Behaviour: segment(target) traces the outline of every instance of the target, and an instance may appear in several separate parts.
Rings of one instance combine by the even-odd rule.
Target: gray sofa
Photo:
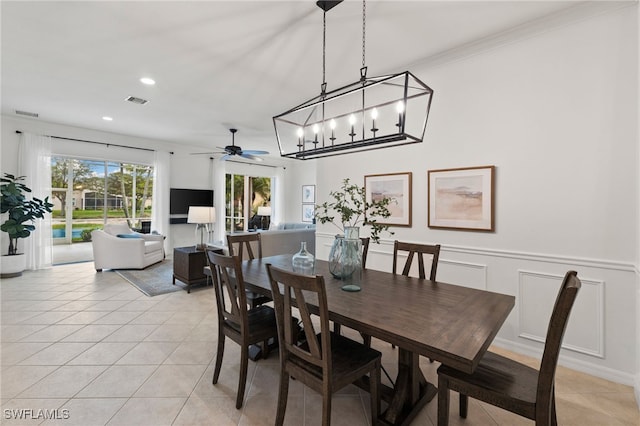
[[[301,242],[306,242],[308,251],[315,255],[315,224],[300,223],[302,224],[281,224],[277,226],[283,229],[278,229],[274,226],[268,230],[256,231],[261,233],[262,247],[262,253],[263,257],[271,256],[281,254],[289,254],[293,255],[299,251],[301,247]]]

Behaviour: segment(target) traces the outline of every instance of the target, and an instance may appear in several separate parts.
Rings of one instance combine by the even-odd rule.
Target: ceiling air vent
[[[18,110],[14,110],[17,115],[20,115],[34,118],[38,118],[40,114],[36,113],[30,112]]]
[[[128,96],[125,100],[130,102],[142,105],[148,103],[148,100],[132,96]]]

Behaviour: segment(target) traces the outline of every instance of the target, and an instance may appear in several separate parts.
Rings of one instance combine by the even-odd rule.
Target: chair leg
[[[287,372],[281,366],[280,382],[278,398],[278,402],[275,426],[282,426],[284,421],[284,417],[286,409],[288,396],[289,376]]]
[[[449,395],[448,380],[438,375],[438,399],[437,418],[437,422],[438,426],[448,426],[449,416]]]
[[[216,384],[218,381],[221,368],[222,360],[224,352],[225,338],[224,334],[220,333],[218,337],[218,341],[217,350],[216,360],[212,384]]]
[[[379,393],[380,389],[381,373],[381,363],[377,361],[375,368],[370,375],[370,392],[371,402],[370,400],[371,408],[371,422],[372,426],[378,425],[378,419],[380,412],[380,397]]]
[[[332,397],[331,392],[327,390],[323,390],[323,397],[322,420],[322,426],[330,426],[331,420],[331,407]]]
[[[270,352],[269,344],[269,340],[267,339],[268,340],[264,340],[262,344],[262,358],[265,359],[267,358]]]
[[[460,417],[465,418],[467,418],[468,408],[468,396],[466,395],[460,394],[459,397],[460,398],[459,403],[459,413]]]
[[[334,334],[339,335],[341,334],[341,324],[334,322]]]
[[[241,347],[241,359],[239,379],[237,396],[236,403],[236,408],[239,410],[242,406],[246,383],[248,366],[248,347]]]

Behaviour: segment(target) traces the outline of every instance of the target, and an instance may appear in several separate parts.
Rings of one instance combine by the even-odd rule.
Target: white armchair
[[[104,269],[143,269],[150,265],[161,261],[165,258],[164,245],[164,236],[156,234],[145,234],[134,232],[125,224],[106,224],[103,230],[94,230],[91,235],[95,269],[100,272]]]

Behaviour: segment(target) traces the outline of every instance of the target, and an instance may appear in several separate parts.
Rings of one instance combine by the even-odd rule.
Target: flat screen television
[[[213,206],[214,198],[214,191],[212,190],[170,188],[170,214],[188,214],[189,206]]]

